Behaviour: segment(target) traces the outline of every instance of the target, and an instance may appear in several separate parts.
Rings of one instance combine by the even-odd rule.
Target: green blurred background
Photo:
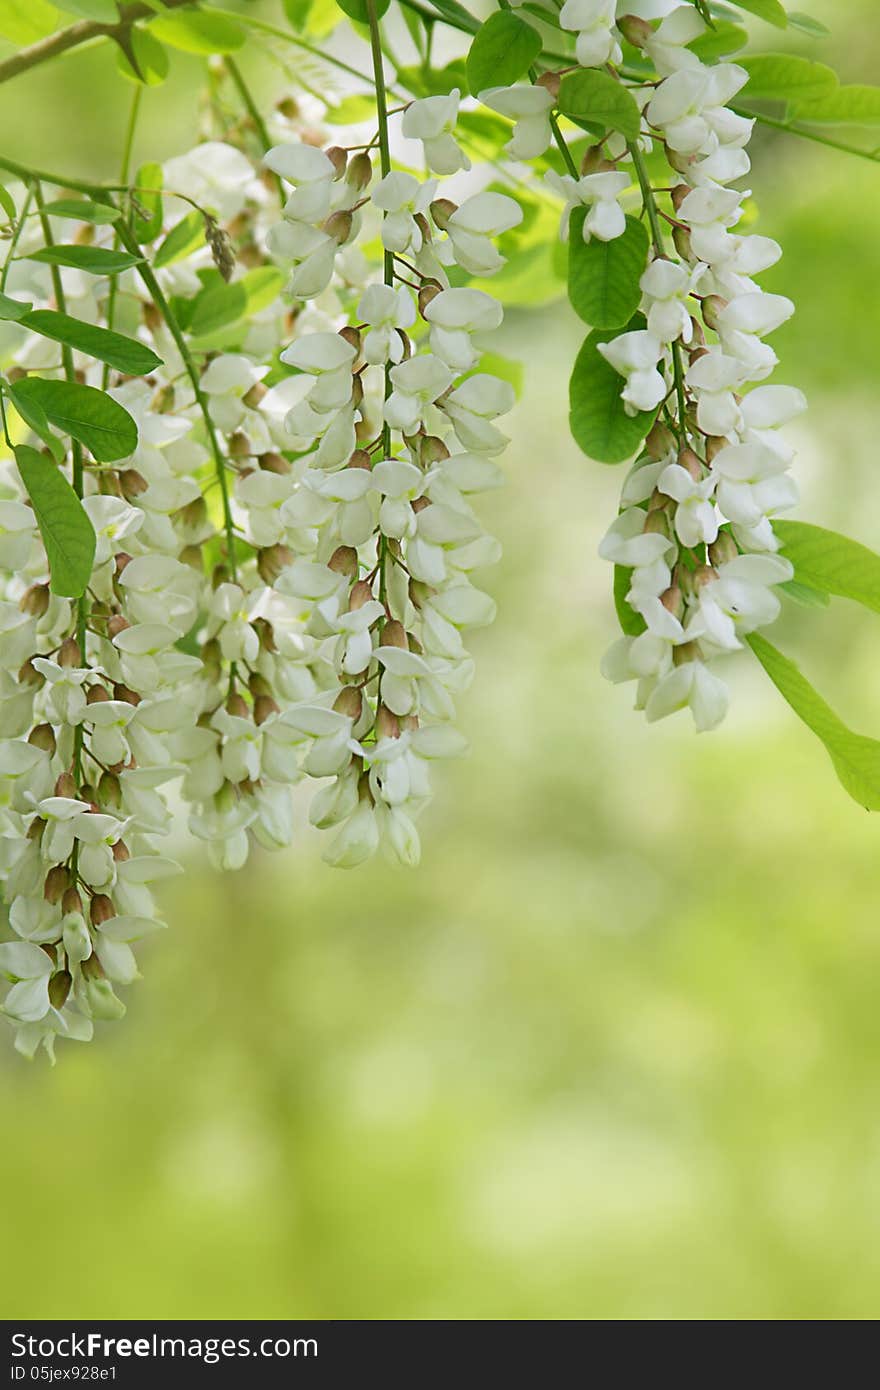
[[[475,641],[479,672],[459,721],[474,745],[469,762],[445,769],[424,825],[424,865],[413,874],[376,865],[349,875],[325,868],[305,820],[295,849],[220,879],[195,851],[163,900],[172,929],[142,953],[145,980],[129,993],[129,1017],[87,1048],[62,1045],[56,1070],[0,1052],[3,1205],[0,1304],[4,1317],[124,1318],[873,1319],[880,1303],[880,1025],[878,1021],[880,825],[846,798],[820,745],[800,726],[747,653],[731,664],[732,714],[719,732],[696,738],[685,714],[651,729],[597,673],[600,653],[615,634],[607,571],[595,547],[616,506],[621,472],[587,462],[567,436],[566,378],[580,330],[563,302],[539,312],[508,315],[508,350],[528,367],[506,463],[511,485],[483,508],[506,553],[490,582],[501,606],[496,626]],[[798,432],[802,514],[880,547],[876,480],[880,167],[805,142],[759,133],[753,145],[761,230],[783,243],[784,259],[763,283],[797,300],[798,316],[775,336],[780,379],[805,388],[812,410]],[[0,90],[5,152],[55,168],[106,178],[116,171],[129,92],[105,48],[69,56]],[[880,735],[880,628],[872,615],[836,600],[826,611],[788,608],[774,635],[854,728]],[[755,23],[755,39],[831,60],[849,81],[877,81],[880,33],[874,0],[812,0],[811,11],[834,27],[832,39],[813,45]],[[195,139],[199,64],[175,53],[170,83],[146,92],[136,154],[164,158]],[[285,90],[257,50],[242,61],[267,103]]]

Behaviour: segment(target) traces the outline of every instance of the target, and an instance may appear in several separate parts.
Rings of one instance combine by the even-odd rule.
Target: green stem
[[[124,141],[120,169],[120,182],[124,184],[128,182],[135,132],[143,88],[139,83],[134,89]],[[118,275],[111,276],[107,310],[107,328],[112,329],[114,324],[118,287]],[[109,383],[110,367],[105,363],[102,374],[102,389],[106,391]],[[119,236],[118,229],[114,229],[113,244],[116,250],[119,245]]]
[[[391,172],[391,160],[388,130],[388,114],[381,37],[375,0],[365,0],[369,26],[376,99],[381,173],[384,178]],[[380,531],[378,549],[379,571],[379,597],[381,603],[386,603],[386,572],[387,540]],[[385,248],[383,252],[383,279],[386,286],[394,286],[394,254]],[[391,431],[388,423],[383,422],[381,438],[383,457],[390,458],[391,442]],[[386,401],[391,393],[390,365],[386,362],[384,375],[385,379],[384,394]]]
[[[225,67],[252,122],[265,154],[273,146],[266,125],[238,66],[231,56],[225,55]],[[282,203],[286,202],[286,193],[280,176],[273,175],[279,197]]]
[[[215,467],[215,475],[221,494],[230,578],[237,582],[234,530],[226,471],[227,465],[220,446],[207,400],[201,387],[199,373],[180,326],[148,262],[142,260],[136,269],[169,330],[180,354],[204,423]],[[127,226],[120,224],[120,240],[131,253],[141,257],[143,251]]]
[[[75,608],[76,638],[82,660],[86,662],[86,629],[88,617],[87,599],[85,593],[77,599]],[[82,498],[84,477],[82,445],[75,439],[71,439],[72,459],[72,484],[77,497]],[[54,241],[39,181],[35,181],[32,186],[46,247],[54,246]],[[73,774],[78,789],[81,783],[82,771],[83,724],[76,724],[74,731]],[[57,311],[66,314],[66,304],[60,268],[56,265],[51,265],[50,272]],[[68,344],[62,344],[62,363],[66,380],[71,383],[76,381],[72,350]]]
[[[796,126],[781,119],[734,107],[730,107],[737,114],[755,120],[759,123],[773,129],[797,136],[828,148],[848,153],[875,163],[880,163],[880,151],[868,151],[800,126]]]
[[[550,124],[555,142],[563,158],[569,173],[573,178],[578,179],[579,175],[578,170],[558,123],[555,113],[550,114]]]
[[[31,202],[33,198],[33,184],[27,183],[27,190],[20,214],[13,230],[5,261],[0,278],[0,292],[5,291],[11,266],[15,255],[16,248],[27,219]]]

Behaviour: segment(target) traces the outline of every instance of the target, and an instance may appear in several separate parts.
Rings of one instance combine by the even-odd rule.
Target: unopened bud
[[[69,972],[65,970],[57,973],[50,979],[48,987],[48,997],[53,1008],[60,1010],[64,1005],[69,995],[72,983],[72,978]]]
[[[149,483],[140,472],[132,467],[120,471],[118,475],[120,487],[123,497],[129,502],[142,495],[148,490]]]
[[[377,712],[376,721],[376,733],[378,738],[391,738],[395,739],[400,737],[400,726],[397,716],[384,705],[380,705]]]
[[[242,459],[249,458],[251,454],[251,443],[247,434],[240,430],[236,430],[230,437],[228,443],[228,451],[230,459]]]
[[[293,563],[294,556],[290,548],[280,543],[259,550],[257,557],[257,569],[260,577],[264,583],[271,586],[284,570]]]
[[[98,784],[97,795],[100,804],[109,806],[113,808],[119,808],[122,804],[122,791],[119,779],[114,773],[104,772],[101,776]]]
[[[333,710],[342,714],[356,722],[361,717],[363,706],[363,699],[361,691],[354,686],[343,687],[333,704]]]
[[[693,573],[693,581],[694,589],[698,590],[715,581],[719,577],[717,571],[710,565],[699,565]]]
[[[48,609],[50,600],[50,593],[48,585],[40,584],[34,584],[27,589],[19,600],[19,609],[30,616],[38,618],[44,616]]]
[[[690,231],[686,227],[680,226],[674,226],[672,234],[673,243],[678,254],[686,263],[691,263],[694,258]]]
[[[561,74],[557,72],[545,72],[538,77],[535,85],[544,89],[553,97],[554,102],[558,99],[561,82]]]
[[[616,20],[618,28],[628,43],[639,49],[643,49],[654,33],[652,26],[645,19],[632,15],[625,15]]]
[[[442,287],[438,282],[431,280],[422,284],[418,293],[418,309],[421,316],[425,317],[425,311],[430,303],[442,292]]]
[[[394,619],[385,622],[380,638],[380,646],[400,648],[406,650],[410,649],[406,631],[402,623]]]
[[[368,154],[363,151],[355,155],[348,163],[345,177],[348,184],[359,191],[368,187],[372,179],[373,174],[372,163]]]
[[[339,332],[339,336],[351,346],[359,356],[361,350],[362,343],[360,331],[352,326],[344,326]]]
[[[665,458],[673,447],[675,442],[674,437],[668,427],[660,421],[656,421],[647,435],[645,446],[650,457],[657,462]]]
[[[269,451],[258,456],[257,461],[259,468],[264,471],[279,475],[287,475],[290,471],[290,464],[279,452]]]
[[[728,301],[717,295],[708,295],[702,299],[701,308],[703,320],[708,328],[717,331],[722,313],[727,306]]]
[[[249,707],[241,694],[235,691],[230,693],[226,700],[225,707],[227,713],[232,716],[244,719],[248,719],[250,715]]]
[[[322,225],[322,230],[340,246],[344,245],[351,237],[353,225],[353,217],[351,212],[346,210],[337,210],[328,217]]]
[[[83,911],[83,905],[81,896],[76,887],[71,884],[65,891],[62,897],[61,904],[63,914],[74,912],[82,915]]]
[[[729,532],[721,531],[715,541],[711,543],[708,549],[709,558],[713,566],[721,566],[737,558],[739,551],[733,536]]]
[[[326,156],[334,166],[335,174],[335,181],[343,177],[346,171],[348,160],[348,155],[346,150],[339,145],[328,147],[324,152]]]
[[[112,899],[107,894],[100,893],[93,895],[90,906],[90,919],[93,926],[100,926],[117,915]]]
[[[49,870],[45,878],[43,895],[45,900],[52,905],[59,904],[70,885],[70,877],[68,869],[63,865],[56,865]]]
[[[328,568],[335,573],[351,578],[356,578],[359,572],[358,554],[355,548],[348,546],[339,546],[333,553],[328,562]]]
[[[449,221],[453,214],[458,211],[458,205],[446,198],[432,200],[429,208],[431,216],[436,226],[441,230],[446,230]]]
[[[92,705],[98,703],[110,701],[110,697],[106,689],[103,685],[97,684],[89,687],[86,697],[86,701],[87,705]]]
[[[73,774],[69,771],[65,771],[57,777],[54,787],[54,796],[70,799],[76,799],[77,795],[77,786]]]
[[[423,468],[429,468],[436,463],[444,461],[450,457],[450,452],[444,441],[437,436],[427,435],[421,439],[419,446],[419,459]]]
[[[31,730],[27,740],[29,744],[52,756],[56,753],[57,742],[52,725],[44,722]]]
[[[436,592],[428,585],[422,581],[410,578],[408,586],[408,592],[410,600],[416,609],[420,610],[425,602]]]
[[[274,699],[268,695],[260,695],[255,699],[253,710],[254,721],[257,726],[261,726],[271,715],[280,713],[280,707]]]
[[[673,648],[673,661],[676,666],[681,666],[701,659],[701,652],[698,643],[694,641],[690,641],[679,645]]]
[[[349,611],[353,612],[359,610],[367,603],[373,601],[374,596],[370,584],[363,580],[359,580],[352,588],[349,599]]]
[[[136,692],[123,683],[115,682],[113,686],[114,699],[136,706],[140,704],[141,700],[141,696]]]
[[[28,659],[21,667],[18,672],[17,678],[18,684],[41,688],[45,682],[45,678],[34,667],[32,659]]]
[[[107,635],[111,640],[130,627],[129,621],[121,614],[115,614],[109,618],[107,625]]]
[[[348,459],[347,468],[371,470],[371,458],[369,453],[363,449],[356,449]]]
[[[256,381],[242,397],[242,403],[251,409],[256,409],[260,404],[269,390],[262,381]]]
[[[686,470],[691,478],[696,482],[702,481],[703,473],[703,468],[702,463],[695,451],[689,447],[685,447],[680,450],[678,454],[678,464]]]
[[[675,617],[680,619],[684,611],[684,605],[683,596],[680,588],[676,585],[672,585],[660,595],[660,602],[667,611]]]

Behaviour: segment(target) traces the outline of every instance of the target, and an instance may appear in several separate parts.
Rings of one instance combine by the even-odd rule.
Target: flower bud
[[[674,437],[666,425],[658,420],[652,427],[647,436],[645,446],[650,457],[656,462],[666,458],[675,443]]]
[[[114,773],[105,772],[101,775],[98,785],[97,792],[98,800],[101,805],[109,806],[118,810],[122,804],[122,791],[119,779]]]
[[[271,586],[284,570],[293,563],[294,556],[290,548],[280,543],[258,550],[257,561],[257,570],[264,583]]]
[[[250,409],[256,409],[268,393],[268,389],[262,381],[256,381],[242,397],[242,402]]]
[[[708,550],[709,559],[713,566],[720,566],[738,557],[739,551],[733,536],[728,531],[721,531],[714,542],[709,545]]]
[[[142,474],[134,468],[127,468],[119,472],[118,476],[120,488],[123,496],[127,501],[131,502],[148,490],[149,484]]]
[[[347,686],[340,691],[333,705],[333,710],[341,713],[356,722],[361,716],[363,708],[363,699],[362,692],[354,686]]]
[[[74,912],[82,915],[83,911],[83,905],[81,897],[76,887],[71,884],[65,891],[61,901],[62,911],[64,915]]]
[[[328,562],[328,568],[335,573],[351,578],[356,578],[359,572],[359,565],[357,551],[351,546],[339,546],[333,553]]]
[[[681,666],[701,659],[701,654],[699,646],[695,640],[678,645],[673,648],[673,661],[675,666]]]
[[[130,852],[124,841],[120,839],[113,844],[111,848],[113,858],[115,862],[120,863],[127,862],[130,858]]]
[[[684,610],[684,602],[681,590],[678,585],[673,584],[664,591],[660,596],[660,601],[664,608],[674,616],[679,619],[683,616]]]
[[[225,705],[226,712],[233,716],[245,719],[250,718],[250,710],[246,702],[240,693],[233,691],[228,695]]]
[[[107,635],[111,640],[130,627],[129,621],[121,614],[115,614],[109,618],[107,625]]]
[[[253,710],[254,722],[259,728],[271,715],[280,713],[280,707],[276,701],[269,695],[260,695],[255,699]]]
[[[653,27],[645,19],[632,15],[625,15],[618,18],[616,22],[618,28],[628,43],[639,49],[643,49],[654,33]]]
[[[114,699],[136,706],[140,704],[141,700],[141,696],[123,683],[118,682],[114,682],[113,689]]]
[[[69,771],[65,771],[57,777],[54,787],[54,796],[63,798],[74,799],[77,797],[77,787],[73,774]]]
[[[406,631],[402,623],[395,619],[391,619],[384,623],[379,642],[379,646],[400,648],[405,650],[410,649]]]
[[[93,895],[90,906],[90,919],[93,926],[100,926],[117,915],[112,899],[107,894],[100,893]]]
[[[703,474],[703,468],[702,463],[695,451],[689,447],[685,447],[680,450],[678,456],[678,464],[686,470],[693,481],[697,482],[701,481]]]
[[[348,468],[353,468],[370,470],[372,465],[370,455],[365,449],[355,449],[349,458],[347,465]]]
[[[338,335],[345,341],[355,350],[356,354],[360,355],[362,343],[360,331],[352,326],[345,326],[340,330]]]
[[[375,726],[377,738],[399,738],[401,730],[397,716],[384,705],[380,704],[377,713]]]
[[[687,183],[681,183],[672,189],[671,195],[671,199],[674,210],[678,213],[684,200],[693,190]]]
[[[260,469],[278,475],[287,475],[290,471],[290,464],[281,454],[275,451],[269,451],[258,456],[257,462]]]
[[[106,702],[110,700],[110,696],[104,686],[97,684],[89,687],[86,697],[86,704],[90,705],[102,702]]]
[[[429,304],[442,292],[442,288],[439,283],[433,280],[430,280],[423,283],[420,288],[418,294],[418,309],[421,316],[425,318],[425,312]]]
[[[357,611],[367,603],[373,601],[374,597],[372,589],[369,583],[364,580],[359,580],[353,586],[350,594],[349,603],[349,612]]]
[[[45,683],[45,678],[36,669],[33,665],[32,659],[28,659],[20,668],[17,675],[17,680],[19,684],[33,687],[37,689],[41,688]]]
[[[672,234],[673,243],[678,254],[686,263],[692,263],[694,259],[690,231],[686,227],[680,226],[674,226]]]
[[[183,547],[178,556],[180,563],[186,565],[201,574],[203,573],[204,564],[201,546],[196,544],[192,544]]]
[[[44,899],[53,906],[60,903],[67,889],[70,885],[70,877],[68,869],[63,865],[56,865],[49,870],[44,881]]]
[[[348,161],[348,155],[346,150],[340,146],[336,145],[327,148],[324,152],[326,156],[334,166],[335,173],[334,182],[345,175]]]
[[[72,978],[69,972],[65,970],[54,975],[49,982],[48,991],[49,1001],[53,1008],[60,1010],[64,1005],[69,995],[72,983]]]
[[[435,463],[444,461],[450,457],[450,452],[444,441],[437,436],[427,435],[420,440],[418,448],[420,465],[427,470]]]
[[[694,590],[698,591],[702,588],[718,579],[718,572],[710,565],[699,565],[693,573],[693,580]]]
[[[50,593],[48,585],[40,584],[34,584],[28,588],[19,600],[19,609],[30,616],[38,618],[44,616],[48,609],[50,600]]]
[[[344,245],[351,237],[353,226],[353,216],[350,211],[339,210],[330,214],[322,225],[322,230],[340,246]]]
[[[445,197],[431,201],[429,209],[431,216],[436,226],[441,230],[446,230],[450,218],[458,209],[458,205]]]
[[[240,430],[236,430],[229,438],[228,443],[228,453],[230,458],[234,460],[239,460],[249,458],[251,454],[251,445],[250,440],[246,433]]]
[[[30,745],[38,748],[52,756],[56,753],[56,738],[51,724],[43,723],[31,730],[27,740]]]
[[[558,99],[561,82],[562,74],[557,72],[545,72],[537,78],[535,85],[544,89],[553,97],[554,102]]]
[[[717,295],[708,295],[703,298],[701,305],[702,318],[707,327],[714,331],[718,329],[721,313],[727,306],[728,301]]]
[[[648,512],[643,528],[643,534],[660,534],[666,536],[669,540],[673,539],[673,531],[671,521],[664,510],[658,509]]]
[[[365,190],[369,185],[373,176],[372,162],[365,150],[356,154],[348,163],[345,177],[348,184],[358,190]]]

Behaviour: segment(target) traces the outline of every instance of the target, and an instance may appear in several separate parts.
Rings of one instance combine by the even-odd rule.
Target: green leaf
[[[760,54],[741,59],[741,66],[749,72],[749,81],[738,96],[738,101],[775,100],[800,104],[806,101],[819,100],[833,93],[839,84],[834,70],[824,64],[792,55],[780,54]]]
[[[853,600],[876,612],[880,612],[880,555],[863,545],[841,534],[812,524],[794,521],[774,521],[774,528],[782,545],[781,554],[791,561],[795,569],[795,579],[813,589]]]
[[[284,274],[273,266],[255,268],[237,281],[227,284],[214,285],[202,291],[194,300],[189,329],[194,337],[205,337],[249,315],[257,313],[274,299],[284,283]]]
[[[757,633],[745,637],[747,642],[774,684],[798,716],[825,745],[839,779],[850,796],[868,810],[880,810],[880,742],[853,732],[839,718],[821,697],[797,666]]]
[[[162,360],[148,347],[126,336],[52,310],[35,310],[20,320],[24,326],[41,335],[83,352],[128,375],[138,376],[147,374],[162,364]]]
[[[166,80],[169,70],[169,59],[166,50],[150,32],[135,26],[125,32],[125,37],[122,41],[118,40],[117,67],[122,76],[138,84],[149,86],[159,86]]]
[[[639,281],[646,267],[649,244],[649,233],[638,219],[627,215],[625,232],[607,243],[594,237],[586,244],[583,239],[583,226],[587,213],[585,208],[575,208],[571,214],[568,274],[569,299],[577,314],[594,328],[617,328],[627,323],[638,308],[641,297]]]
[[[153,267],[157,269],[173,263],[190,254],[205,242],[205,224],[203,216],[197,211],[193,211],[181,219],[162,241],[153,259]]]
[[[147,163],[138,170],[135,181],[133,195],[137,202],[149,216],[145,218],[136,213],[132,217],[132,232],[138,242],[145,243],[154,240],[162,229],[163,211],[161,193],[163,185],[163,172],[161,166],[155,163]]]
[[[730,23],[718,22],[714,29],[709,30],[688,44],[687,48],[697,56],[702,63],[711,64],[744,47],[748,42],[748,33],[744,28]]]
[[[615,565],[614,569],[613,590],[614,604],[620,627],[625,635],[636,637],[646,630],[647,625],[644,618],[631,607],[626,598],[631,585],[633,572],[631,568]]]
[[[312,3],[312,0],[282,0],[282,7],[287,20],[296,32],[300,32],[304,30],[307,24]]]
[[[112,462],[130,456],[137,447],[138,435],[136,423],[126,410],[110,396],[95,388],[73,382],[29,376],[15,384],[13,399],[17,409],[20,398],[28,405],[36,405],[55,426],[87,447],[98,462]]]
[[[134,256],[126,252],[87,245],[72,245],[59,244],[51,246],[47,246],[22,258],[43,263],[71,267],[93,275],[112,275],[127,269],[142,262],[143,258]]]
[[[806,607],[817,608],[827,607],[830,603],[830,595],[796,580],[788,580],[777,586],[796,602]]]
[[[16,45],[28,45],[50,34],[55,28],[58,21],[58,10],[46,0],[0,0],[0,34]]]
[[[65,456],[65,446],[51,430],[48,419],[45,412],[36,400],[23,397],[18,388],[21,383],[4,382],[3,386],[4,392],[25,424],[45,442],[58,462],[63,463]]]
[[[760,18],[766,22],[778,28],[785,29],[788,23],[788,18],[785,10],[779,0],[732,0],[736,7]]]
[[[796,29],[814,38],[820,38],[827,37],[831,31],[821,22],[808,15],[798,11],[788,11],[788,27]]]
[[[81,597],[89,583],[96,546],[96,535],[92,524],[72,486],[54,462],[38,451],[26,445],[19,445],[14,450],[17,467],[32,505],[45,547],[50,571],[50,589],[57,594],[72,598]]]
[[[23,303],[0,292],[0,320],[13,321],[19,321],[33,308],[32,303]]]
[[[585,454],[596,461],[611,464],[622,462],[630,458],[637,450],[653,424],[657,412],[639,412],[634,416],[627,415],[621,397],[624,380],[599,353],[598,344],[616,336],[615,330],[596,330],[588,335],[576,359],[570,383],[570,426],[573,437]],[[636,321],[631,321],[631,327],[644,325]]]
[[[375,97],[359,94],[353,94],[342,99],[338,103],[327,108],[326,117],[328,124],[341,125],[362,123],[371,120],[375,121]]]
[[[65,12],[102,23],[108,23],[112,24],[118,22],[119,16],[116,0],[53,0],[57,7]]]
[[[351,19],[364,24],[369,23],[369,15],[365,0],[336,0],[340,9]],[[389,8],[390,0],[376,0],[375,9],[376,17],[381,18]]]
[[[397,74],[399,83],[408,91],[419,97],[434,95],[445,95],[457,88],[463,95],[468,95],[469,89],[465,60],[456,59],[442,68],[402,67]],[[484,113],[469,113],[461,112],[458,120],[467,115],[479,115]]]
[[[60,199],[45,205],[45,212],[49,215],[99,225],[110,225],[121,218],[121,210],[111,205],[84,200]]]
[[[585,123],[602,130],[611,129],[621,132],[629,140],[636,140],[640,131],[640,114],[634,98],[620,83],[608,75],[594,69],[584,69],[567,75],[562,79],[558,102],[560,110],[570,119],[578,123]]]
[[[205,13],[194,11],[160,15],[150,23],[150,31],[159,39],[180,50],[201,55],[221,54],[235,51],[243,46],[245,39],[244,31],[234,18],[216,13]]]
[[[0,183],[0,206],[7,216],[9,222],[13,222],[17,216],[17,210],[14,200],[4,185]]]
[[[526,74],[541,52],[542,40],[535,28],[511,10],[498,10],[477,31],[469,49],[466,61],[467,84],[471,92],[476,94],[491,87],[510,85]]]
[[[792,115],[800,122],[828,124],[846,124],[866,126],[880,124],[880,87],[854,84],[841,86],[827,95],[814,101],[798,102],[793,106]]]

